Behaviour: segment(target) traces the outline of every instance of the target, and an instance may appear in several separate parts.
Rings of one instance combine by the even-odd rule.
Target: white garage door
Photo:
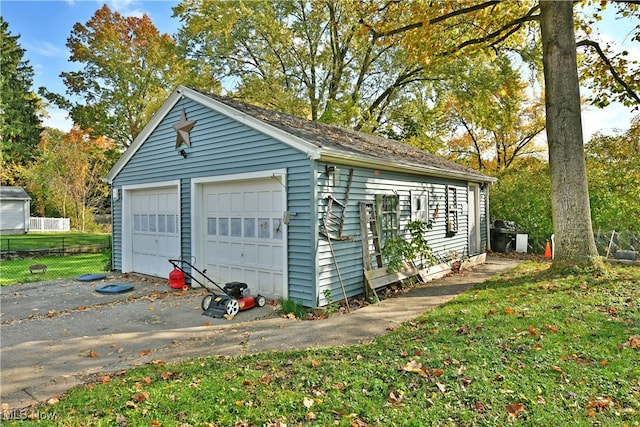
[[[251,180],[218,184],[206,184],[203,188],[203,223],[201,228],[205,234],[203,241],[202,256],[205,261],[208,276],[221,285],[228,282],[237,281],[248,284],[252,294],[260,294],[270,298],[277,298],[285,296],[285,285],[283,281],[285,226],[282,221],[284,192],[279,182],[272,179],[265,180]]]
[[[159,277],[166,277],[173,268],[167,259],[179,258],[180,254],[179,225],[179,201],[176,187],[168,188],[138,190],[131,193],[132,271]]]

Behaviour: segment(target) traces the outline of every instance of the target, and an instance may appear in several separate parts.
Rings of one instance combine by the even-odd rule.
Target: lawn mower
[[[171,288],[182,288],[186,287],[184,279],[185,275],[203,287],[209,292],[203,299],[201,303],[201,307],[206,315],[213,317],[222,317],[225,315],[234,316],[240,311],[247,310],[255,306],[262,307],[267,303],[265,297],[260,295],[252,296],[246,283],[236,282],[232,282],[225,284],[223,288],[206,275],[206,270],[201,271],[194,266],[191,262],[181,259],[168,259],[175,269],[169,274]],[[223,294],[216,294],[205,282],[207,281],[214,285]],[[201,281],[194,277],[192,272],[198,272],[206,281]],[[189,271],[185,271],[185,266],[189,266]]]

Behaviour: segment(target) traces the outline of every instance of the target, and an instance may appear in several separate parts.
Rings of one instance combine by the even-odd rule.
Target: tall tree
[[[129,146],[170,92],[180,83],[191,84],[192,64],[181,60],[175,41],[167,34],[161,34],[146,14],[141,17],[125,17],[103,5],[86,24],[76,23],[66,44],[71,52],[70,61],[83,65],[79,71],[62,72],[61,76],[67,88],[68,98],[59,94],[48,93],[44,88],[40,92],[60,107],[69,111],[73,122],[86,129],[92,129],[96,136],[106,136],[124,147]],[[203,74],[198,86],[216,86],[210,75]]]
[[[545,151],[533,141],[544,129],[544,104],[533,94],[528,94],[529,86],[522,80],[521,71],[512,65],[512,60],[506,55],[499,55],[494,61],[478,60],[469,62],[465,72],[451,77],[437,85],[434,108],[442,111],[448,124],[446,132],[441,135],[448,143],[448,153],[444,154],[453,159],[462,160],[470,166],[486,172],[500,171],[509,167],[517,158]]]
[[[360,22],[363,16],[375,15],[384,21],[385,9],[378,7],[378,2],[370,0],[359,2],[335,0],[247,0],[188,0],[174,8],[174,13],[184,23],[179,33],[179,40],[189,56],[209,65],[217,74],[234,83],[236,95],[246,100],[290,113],[365,131],[376,131],[384,124],[385,112],[412,83],[432,78],[438,72],[419,63],[406,62],[406,52],[401,46],[381,43],[377,36],[367,32]]]
[[[0,183],[7,185],[20,184],[16,180],[16,170],[18,170],[31,160],[35,153],[39,142],[41,129],[41,121],[38,113],[40,108],[40,100],[31,90],[33,75],[33,69],[28,61],[24,59],[25,50],[19,45],[19,37],[11,34],[8,23],[0,16],[1,53],[0,58],[0,143],[1,147],[0,170]]]
[[[41,144],[41,155],[31,163],[25,173],[28,183],[28,189],[37,199],[37,209],[70,218],[73,227],[83,231],[94,224],[94,215],[104,204],[108,197],[108,185],[100,180],[112,165],[117,153],[116,147],[110,139],[103,137],[93,138],[90,131],[86,131],[74,126],[69,133],[64,134],[54,129],[47,129]]]
[[[556,1],[543,1],[514,3],[497,1],[473,2],[418,2],[412,3],[390,2],[384,7],[395,8],[397,19],[385,22],[373,21],[367,23],[372,33],[380,37],[393,38],[403,35],[403,42],[415,47],[423,43],[423,48],[414,56],[416,60],[433,61],[461,54],[470,55],[507,47],[521,46],[524,39],[534,33],[529,23],[539,23],[543,49],[542,56],[544,69],[546,102],[546,125],[549,148],[556,253],[554,264],[559,268],[568,265],[599,266],[591,223],[581,127],[580,98],[576,60],[576,48],[584,42],[575,42],[573,2],[568,0]],[[637,98],[633,81],[622,86],[621,93],[625,93],[632,100]],[[630,14],[637,14],[638,8],[631,4],[627,9]],[[618,86],[621,79],[614,79]],[[593,41],[588,45],[598,45]]]
[[[543,48],[543,58],[546,94],[547,136],[549,151],[550,176],[552,191],[554,234],[557,236],[555,262],[561,265],[577,264],[584,265],[595,264],[598,256],[592,226],[583,142],[579,80],[577,71],[576,46],[573,22],[573,3],[569,1],[558,1],[542,0],[540,4],[540,24]]]

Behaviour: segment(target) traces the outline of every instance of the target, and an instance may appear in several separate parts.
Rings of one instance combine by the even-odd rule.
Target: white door
[[[282,220],[284,207],[284,191],[279,181],[272,179],[254,179],[202,185],[202,223],[200,229],[204,234],[200,257],[204,262],[207,276],[221,286],[228,282],[236,281],[247,283],[253,295],[258,294],[271,298],[279,298],[286,295],[283,272],[285,261],[285,225]]]
[[[177,188],[172,187],[168,188],[159,188],[131,191],[131,225],[132,271],[144,274],[160,277],[168,277],[169,273],[173,268],[167,259],[180,258],[179,203]]]
[[[479,253],[480,243],[480,226],[479,203],[479,187],[474,184],[469,184],[468,191],[468,231],[469,255],[475,255]]]

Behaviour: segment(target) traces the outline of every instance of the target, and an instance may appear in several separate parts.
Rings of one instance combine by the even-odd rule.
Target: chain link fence
[[[616,230],[606,231],[598,230],[594,232],[597,247],[600,255],[608,258],[619,259],[636,260],[640,254],[640,234],[629,231],[620,231]]]
[[[53,280],[72,278],[87,274],[103,273],[111,270],[111,235],[83,236],[64,236],[58,235],[48,236],[44,235],[40,236],[20,235],[22,236],[2,236],[0,240],[0,285]]]

